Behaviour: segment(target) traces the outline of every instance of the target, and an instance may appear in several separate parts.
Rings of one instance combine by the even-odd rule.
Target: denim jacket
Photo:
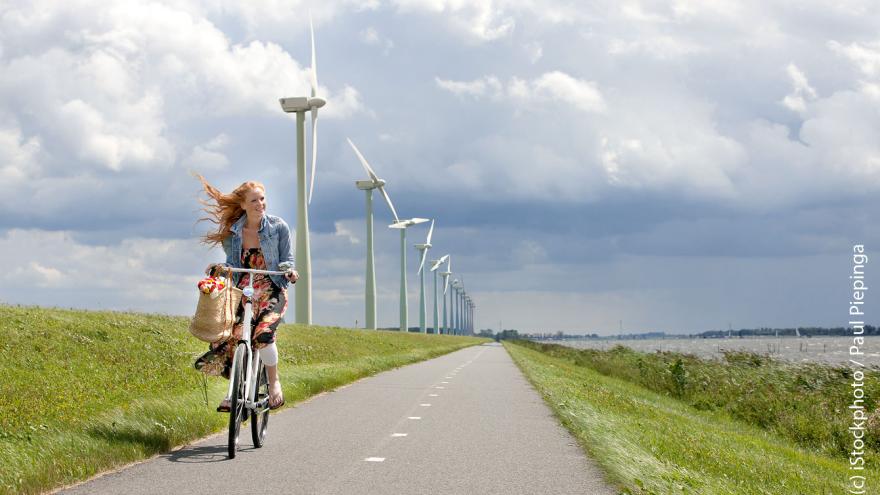
[[[284,271],[294,268],[294,260],[291,243],[290,229],[284,220],[276,216],[264,214],[258,231],[260,247],[266,263],[266,269],[273,271]],[[235,268],[241,268],[242,238],[242,230],[247,220],[247,215],[245,214],[229,228],[233,234],[222,241],[222,246],[226,255],[226,264]],[[270,279],[280,288],[288,287],[288,281],[284,276],[276,275],[269,275]],[[237,285],[240,274],[234,274],[234,281]]]

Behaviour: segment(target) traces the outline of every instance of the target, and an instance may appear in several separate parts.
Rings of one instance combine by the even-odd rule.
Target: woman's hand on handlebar
[[[299,276],[298,272],[295,270],[288,270],[285,274],[285,278],[292,283],[296,283],[297,279],[298,280]]]
[[[225,263],[212,263],[207,266],[205,270],[205,274],[208,276],[212,276],[213,273],[215,269],[219,268],[223,268],[227,266]]]

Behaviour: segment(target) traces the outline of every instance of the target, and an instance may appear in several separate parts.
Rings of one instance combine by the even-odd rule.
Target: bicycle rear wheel
[[[251,430],[253,443],[256,448],[262,447],[265,439],[269,417],[269,407],[268,403],[269,393],[269,388],[266,368],[264,364],[260,361],[256,382],[255,407],[251,412]]]
[[[232,393],[230,397],[230,409],[228,439],[228,453],[230,458],[235,458],[239,437],[240,427],[245,415],[245,371],[247,367],[247,351],[245,343],[239,343],[237,347],[234,355],[230,378],[232,381]]]

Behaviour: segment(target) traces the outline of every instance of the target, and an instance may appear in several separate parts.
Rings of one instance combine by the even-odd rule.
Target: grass
[[[765,356],[741,352],[727,352],[723,361],[670,352],[643,353],[619,345],[608,351],[574,348],[558,345],[522,341],[522,345],[597,371],[605,375],[620,378],[662,394],[674,397],[700,410],[724,411],[734,418],[786,437],[807,448],[818,449],[831,456],[848,457],[852,440],[848,430],[852,419],[844,410],[852,401],[852,369],[845,367],[838,367],[816,363],[793,363],[774,360]],[[880,378],[875,370],[865,376],[865,406],[868,411],[875,411],[879,406],[876,395],[880,392]],[[874,413],[875,421],[868,421],[867,449],[875,460],[880,449],[880,411]]]
[[[165,451],[224,428],[228,417],[213,411],[226,390],[226,380],[211,377],[207,383],[207,403],[202,378],[190,365],[207,347],[187,333],[187,318],[144,314],[79,311],[0,305],[0,331],[3,335],[0,390],[0,493],[37,493],[88,478],[103,471]],[[280,371],[288,405],[377,372],[433,357],[485,341],[485,339],[391,332],[358,331],[314,326],[282,325],[279,330]]]
[[[845,460],[818,449],[805,448],[785,437],[735,419],[724,409],[700,410],[668,394],[661,394],[625,379],[605,375],[569,359],[542,353],[528,345],[506,342],[505,347],[530,381],[539,391],[562,423],[623,491],[630,494],[841,494],[846,492],[847,469]],[[867,475],[869,480],[880,479],[875,462]],[[875,480],[866,493],[878,494]]]

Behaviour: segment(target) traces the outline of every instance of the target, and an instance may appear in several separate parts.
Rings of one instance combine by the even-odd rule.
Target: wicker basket
[[[231,336],[237,309],[242,297],[242,291],[236,287],[226,286],[216,297],[200,292],[196,311],[189,328],[190,333],[201,340],[211,343],[225,340]]]

